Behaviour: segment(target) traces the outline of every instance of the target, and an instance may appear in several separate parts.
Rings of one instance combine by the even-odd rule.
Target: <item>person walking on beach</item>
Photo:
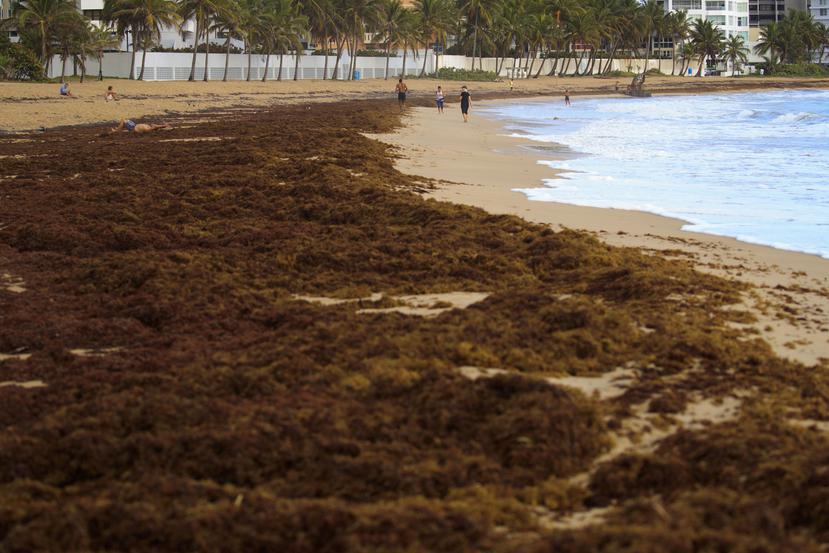
[[[399,106],[401,113],[405,107],[406,97],[408,89],[402,78],[399,78],[398,82],[395,89],[397,93],[398,100]]]
[[[469,119],[468,113],[471,103],[471,96],[466,86],[467,85],[463,85],[461,90],[460,99],[461,109],[463,117],[465,124]]]
[[[113,86],[109,85],[107,89],[105,97],[105,101],[108,102],[112,100],[112,101],[116,101],[118,100],[117,93],[113,90]]]
[[[514,83],[512,78],[509,78],[508,81],[509,88],[510,92],[512,92],[514,88]]]
[[[71,93],[70,89],[69,84],[68,82],[63,82],[61,86],[59,92],[61,96],[68,97],[76,97]]]
[[[439,114],[443,114],[444,108],[445,97],[443,92],[441,86],[438,86],[436,92],[436,101],[437,109]]]
[[[565,106],[571,106],[571,103],[569,95],[569,90],[567,89],[565,89],[564,94],[564,98]]]
[[[110,132],[117,132],[122,131],[133,132],[137,134],[151,132],[160,129],[167,128],[171,128],[169,124],[137,124],[131,120],[122,118],[118,126],[112,128]]]

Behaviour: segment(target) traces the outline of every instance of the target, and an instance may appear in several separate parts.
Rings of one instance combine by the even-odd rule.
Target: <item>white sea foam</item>
[[[576,99],[570,109],[558,102],[521,104],[515,103],[485,110],[509,123],[512,134],[545,143],[555,142],[583,155],[564,161],[540,161],[563,173],[538,188],[522,190],[530,199],[590,206],[642,210],[685,219],[689,230],[725,235],[761,244],[829,256],[829,133],[829,91],[779,91],[771,92],[718,95],[656,97],[649,99]]]

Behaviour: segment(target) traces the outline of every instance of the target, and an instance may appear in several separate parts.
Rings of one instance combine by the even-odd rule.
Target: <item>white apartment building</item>
[[[710,21],[724,32],[727,38],[734,36],[741,36],[747,48],[749,47],[749,5],[748,0],[663,0],[664,11],[686,11],[690,21],[701,19]],[[713,69],[713,64],[708,60],[709,67]]]
[[[828,26],[829,26],[829,0],[811,0],[809,9],[811,14],[816,21]]]

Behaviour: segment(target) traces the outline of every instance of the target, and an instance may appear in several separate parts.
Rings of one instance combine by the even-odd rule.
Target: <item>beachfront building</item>
[[[686,11],[689,20],[701,19],[710,21],[725,32],[726,37],[737,36],[742,37],[747,48],[749,44],[749,0],[662,0],[661,3],[665,11]],[[723,66],[718,68],[713,60],[707,60],[708,69],[730,69]],[[673,45],[668,42],[657,46],[673,49]]]
[[[780,22],[788,11],[793,9],[805,11],[808,10],[809,0],[749,0],[749,25],[753,28],[759,28],[774,22]],[[827,0],[812,0],[813,4],[823,1],[825,6]]]
[[[829,0],[811,0],[809,10],[814,19],[818,22],[828,27],[829,27]]]

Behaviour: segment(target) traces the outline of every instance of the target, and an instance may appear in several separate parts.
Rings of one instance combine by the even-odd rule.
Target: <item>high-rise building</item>
[[[761,27],[773,22],[778,22],[785,16],[786,12],[793,9],[802,10],[807,10],[809,5],[808,0],[749,0],[749,22],[751,27]],[[820,2],[820,0],[812,0],[812,3]]]
[[[811,0],[810,7],[810,13],[816,21],[828,26],[829,26],[829,0]]]
[[[698,19],[708,20],[725,32],[726,37],[741,36],[747,45],[749,38],[749,0],[664,0],[663,5],[665,11],[685,11],[691,21]]]

